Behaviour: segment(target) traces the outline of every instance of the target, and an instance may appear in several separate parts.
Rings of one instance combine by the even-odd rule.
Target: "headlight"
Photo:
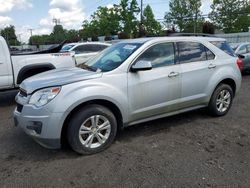
[[[29,104],[32,104],[36,106],[36,107],[40,107],[45,105],[55,98],[57,96],[61,89],[61,87],[50,87],[52,88],[48,88],[42,89],[34,93],[31,97],[29,101]]]

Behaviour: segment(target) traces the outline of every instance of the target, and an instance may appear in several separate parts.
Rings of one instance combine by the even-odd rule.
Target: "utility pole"
[[[194,33],[197,33],[197,28],[198,14],[198,6],[196,1],[195,6],[195,20],[194,29]]]
[[[33,30],[35,29],[29,29],[27,30],[30,31],[30,34],[32,38]]]
[[[23,49],[22,44],[21,35],[23,34],[18,34],[17,36],[20,42],[21,48],[22,49]]]
[[[52,21],[56,26],[60,24],[60,19],[53,18]]]
[[[144,34],[143,20],[143,0],[141,0],[140,14],[140,18],[139,31],[140,35],[139,33],[140,37],[142,37],[144,36],[143,32]]]
[[[28,29],[29,32],[30,30],[30,42],[31,46],[33,44],[32,41],[33,30],[35,29]]]
[[[141,19],[140,17],[141,24],[142,26],[143,20],[143,0],[141,0]]]

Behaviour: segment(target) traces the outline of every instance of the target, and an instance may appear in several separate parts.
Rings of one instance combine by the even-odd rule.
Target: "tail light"
[[[243,63],[242,59],[237,58],[239,59],[237,59],[237,64],[241,72],[242,70],[243,72]]]

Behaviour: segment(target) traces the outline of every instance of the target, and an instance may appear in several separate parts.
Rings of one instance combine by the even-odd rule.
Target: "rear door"
[[[9,55],[9,53],[4,47],[1,42],[0,44],[0,89],[7,88],[11,87],[12,86],[13,78],[12,74],[11,61],[9,56],[7,58],[7,54]]]
[[[182,79],[181,100],[181,105],[180,103],[181,108],[185,108],[189,107],[196,106],[205,102],[207,97],[207,92],[206,90],[210,76],[211,78],[216,68],[215,59],[215,55],[207,48],[202,44],[198,42],[179,42],[177,43],[179,55],[179,61],[181,68]]]
[[[139,57],[135,62],[142,60],[151,62],[153,67],[151,70],[128,73],[128,90],[129,110],[132,117],[130,121],[134,121],[157,115],[159,115],[178,110],[178,105],[181,94],[181,80],[179,72],[180,72],[180,65],[177,65],[175,59],[175,47],[174,43],[168,42],[157,44],[152,46],[142,53]]]

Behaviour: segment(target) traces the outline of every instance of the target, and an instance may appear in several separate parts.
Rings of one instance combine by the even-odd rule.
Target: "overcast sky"
[[[16,32],[22,41],[27,41],[30,35],[27,29],[34,29],[32,34],[49,34],[53,28],[53,24],[52,19],[55,18],[59,19],[64,28],[69,29],[80,29],[83,19],[88,19],[91,14],[96,10],[98,6],[106,6],[110,5],[114,3],[118,4],[121,0],[0,0],[0,29],[10,24],[14,25],[16,28]],[[144,0],[144,7],[146,4],[150,4],[152,8],[157,19],[162,19],[167,11],[169,10],[169,0]],[[210,10],[211,0],[202,0],[202,13],[207,14]],[[141,0],[137,0],[139,4],[140,1]]]

